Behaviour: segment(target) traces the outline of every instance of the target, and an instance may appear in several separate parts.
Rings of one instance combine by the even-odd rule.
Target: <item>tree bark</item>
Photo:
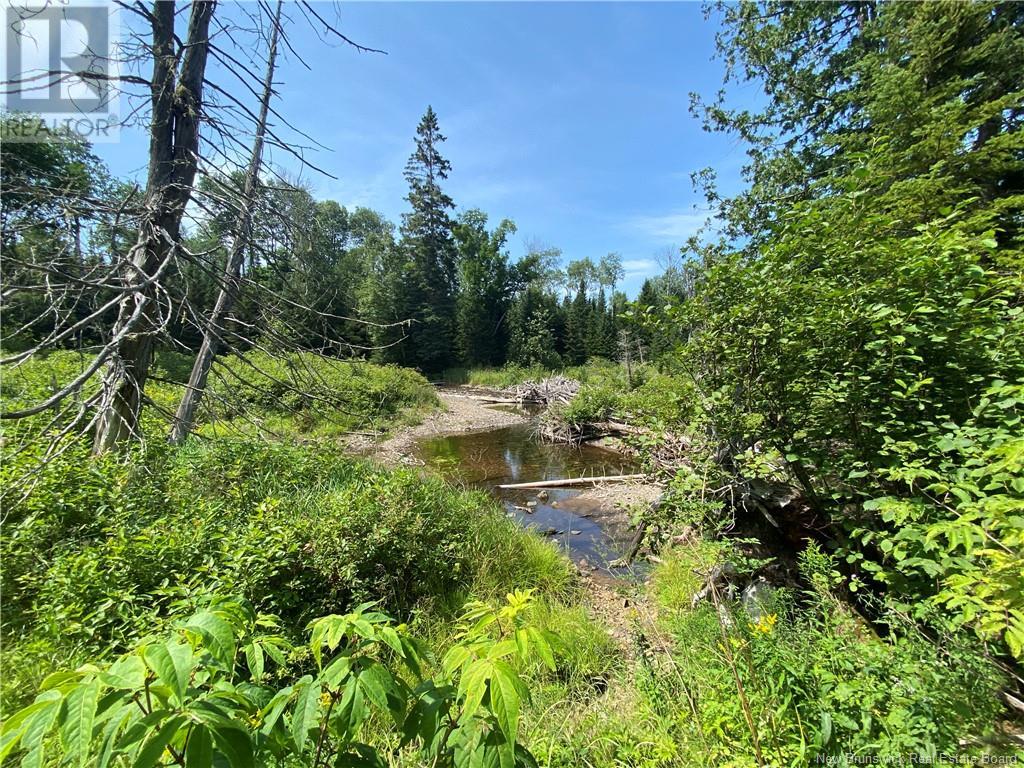
[[[244,184],[243,194],[235,224],[232,246],[225,264],[220,290],[205,329],[202,344],[193,366],[185,392],[176,411],[169,440],[173,444],[181,444],[193,429],[196,412],[205,392],[209,373],[223,342],[222,332],[224,324],[240,293],[241,268],[251,235],[252,214],[258,187],[270,103],[272,95],[281,17],[282,0],[278,0],[273,21],[260,108],[251,155]]]
[[[194,0],[179,70],[174,38],[175,0],[155,0],[151,12],[154,63],[151,84],[152,110],[150,132],[149,167],[139,236],[128,257],[129,266],[124,279],[129,290],[122,301],[112,337],[121,339],[112,348],[104,377],[93,447],[94,453],[103,453],[139,434],[139,412],[152,358],[155,336],[161,329],[157,308],[159,276],[178,244],[182,218],[191,194],[198,163],[199,129],[203,100],[203,87],[208,51],[208,31],[216,0]]]

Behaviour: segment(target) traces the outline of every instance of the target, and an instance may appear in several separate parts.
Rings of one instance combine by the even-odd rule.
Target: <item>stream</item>
[[[593,492],[580,494],[586,488],[499,489],[500,484],[592,476],[627,474],[638,470],[634,461],[613,451],[590,445],[574,446],[544,442],[537,438],[534,424],[520,424],[491,430],[426,439],[418,443],[418,455],[426,464],[453,480],[460,481],[468,486],[487,490],[501,500],[509,516],[525,527],[532,528],[556,541],[576,562],[617,574],[625,573],[626,569],[612,568],[611,563],[623,556],[632,536],[626,516]]]

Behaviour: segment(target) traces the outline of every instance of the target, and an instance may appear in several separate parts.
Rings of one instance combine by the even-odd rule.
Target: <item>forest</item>
[[[575,260],[541,239],[517,246],[515,221],[490,219],[480,201],[452,198],[445,117],[424,102],[418,125],[409,125],[402,219],[318,196],[306,179],[317,161],[288,137],[276,72],[300,27],[372,57],[319,3],[158,0],[121,7],[133,31],[119,83],[145,133],[144,177],[122,179],[71,131],[16,141],[41,118],[21,111],[0,115],[0,502],[0,763],[27,766],[358,766],[643,768],[846,764],[1018,764],[1024,754],[1024,3],[1002,2],[743,2],[707,4],[705,15],[725,77],[718,91],[680,95],[703,128],[744,148],[743,189],[726,195],[715,167],[689,169],[715,225],[694,236],[629,295],[623,256],[611,247]]]

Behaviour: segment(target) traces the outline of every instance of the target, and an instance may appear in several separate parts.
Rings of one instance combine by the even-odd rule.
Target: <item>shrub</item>
[[[204,420],[216,423],[227,419],[235,429],[247,429],[246,420],[265,414],[287,416],[275,425],[284,431],[322,431],[330,433],[352,429],[385,427],[405,410],[437,406],[434,390],[421,375],[407,368],[337,360],[306,353],[295,353],[284,356],[255,351],[220,360],[216,376],[211,377],[210,393],[204,401]]]
[[[228,765],[234,768],[293,761],[316,768],[329,765],[384,766],[381,754],[405,748],[436,768],[466,765],[536,766],[536,762],[519,741],[520,709],[531,693],[516,668],[537,659],[554,670],[556,637],[529,623],[530,592],[515,591],[500,607],[474,602],[462,616],[459,642],[449,650],[436,677],[425,679],[422,669],[428,651],[400,625],[365,604],[344,615],[329,615],[311,622],[307,661],[297,673],[287,667],[299,655],[288,639],[277,634],[275,617],[257,614],[245,601],[214,599],[177,625],[168,636],[153,636],[111,664],[92,664],[48,676],[34,702],[3,723],[0,760],[18,749],[27,764],[41,765],[48,750],[77,765],[127,761],[140,768],[161,764],[165,756],[182,765]],[[368,722],[382,716],[390,721],[381,744],[369,738]],[[410,685],[399,672],[401,668],[413,678]],[[284,676],[287,686],[273,683]]]
[[[157,448],[118,459],[69,452],[41,467],[35,490],[5,510],[16,526],[4,536],[5,640],[15,640],[26,659],[24,675],[36,674],[40,667],[20,645],[38,641],[37,652],[59,660],[126,650],[140,634],[165,624],[170,615],[213,591],[242,594],[260,610],[281,615],[286,633],[295,634],[312,616],[342,611],[362,600],[377,600],[389,610],[407,617],[422,609],[457,610],[469,594],[500,596],[517,584],[564,592],[570,580],[568,565],[551,544],[521,530],[497,511],[495,502],[482,494],[463,492],[408,471],[391,472],[345,457],[330,445],[288,446],[235,440],[194,441],[179,449]],[[5,675],[5,695],[17,701],[31,683],[20,675]]]
[[[720,761],[755,755],[755,738],[766,758],[787,765],[812,765],[819,756],[865,753],[894,759],[911,753],[926,756],[964,752],[964,740],[990,732],[1000,708],[997,694],[1003,680],[983,651],[965,635],[941,633],[931,642],[912,625],[892,615],[889,636],[881,638],[837,599],[833,591],[844,582],[832,558],[812,545],[801,559],[802,575],[811,588],[801,595],[780,589],[762,604],[756,618],[722,595],[724,614],[706,601],[691,609],[690,596],[700,583],[691,573],[695,550],[674,550],[652,576],[652,593],[663,609],[662,624],[676,639],[671,671],[649,666],[647,684],[655,701],[681,701],[689,705],[676,708],[679,740],[693,752]]]

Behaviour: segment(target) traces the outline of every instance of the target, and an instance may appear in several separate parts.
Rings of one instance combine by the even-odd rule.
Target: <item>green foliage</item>
[[[245,430],[249,422],[263,414],[287,416],[302,431],[336,432],[351,429],[384,427],[393,422],[402,412],[434,407],[438,402],[432,388],[422,376],[406,368],[337,360],[306,353],[272,355],[262,352],[251,352],[226,358],[218,366],[219,376],[211,377],[210,395],[204,403],[204,421],[215,424],[222,420],[230,421],[233,428]],[[288,424],[281,424],[280,429],[289,429]]]
[[[185,606],[214,591],[242,594],[260,610],[280,615],[292,632],[315,615],[337,611],[365,600],[380,600],[387,609],[406,615],[431,609],[441,615],[459,605],[466,594],[501,595],[516,584],[541,587],[548,596],[567,592],[569,568],[550,544],[522,531],[498,512],[483,494],[461,492],[408,471],[391,473],[345,457],[324,443],[311,448],[232,440],[190,442],[178,450],[158,445],[134,456],[90,459],[84,447],[73,446],[36,470],[34,487],[23,497],[5,502],[4,560],[5,656],[14,650],[26,663],[5,675],[5,698],[22,696],[29,682],[20,676],[37,674],[43,659],[117,652]],[[4,472],[18,471],[5,461]]]
[[[508,325],[505,320],[511,298],[517,287],[518,276],[505,251],[506,239],[517,230],[513,222],[504,219],[491,233],[486,230],[487,216],[480,211],[472,210],[462,214],[453,231],[459,254],[459,279],[456,306],[456,339],[460,353],[460,359],[470,366],[499,364],[504,361],[507,345]]]
[[[1013,656],[1024,659],[1024,570],[1021,559],[1024,541],[1024,444],[1019,433],[1024,408],[1024,386],[997,382],[986,391],[963,427],[949,421],[930,430],[930,461],[920,459],[917,446],[890,444],[887,453],[902,460],[878,471],[881,477],[904,492],[900,495],[880,497],[865,503],[866,510],[877,512],[884,526],[880,529],[864,527],[853,531],[862,544],[872,543],[883,552],[882,562],[863,565],[879,583],[901,584],[909,580],[942,585],[934,600],[951,610],[958,623],[970,623],[985,638],[1002,637]]]
[[[937,599],[958,623],[972,623],[985,639],[1000,637],[1018,659],[1022,651],[1020,530],[1019,387],[1024,377],[1024,313],[1021,309],[1021,175],[1024,137],[1008,103],[1019,103],[1024,54],[1020,8],[1003,4],[894,4],[869,9],[855,6],[770,4],[766,14],[747,3],[723,8],[725,28],[720,44],[731,78],[759,80],[769,98],[763,111],[731,111],[723,100],[706,107],[708,127],[735,132],[751,145],[750,189],[731,201],[711,196],[739,245],[698,247],[703,259],[689,298],[655,312],[654,331],[677,337],[676,364],[691,375],[697,396],[698,424],[732,473],[755,472],[752,457],[779,456],[778,466],[820,520],[826,518],[859,587],[867,580],[882,584],[891,606],[923,618]]]
[[[525,664],[537,657],[553,671],[558,638],[527,621],[532,593],[515,591],[497,609],[483,603],[470,604],[462,617],[458,643],[446,653],[439,678],[421,676],[430,652],[405,629],[365,603],[348,614],[319,617],[309,624],[312,671],[302,653],[277,632],[278,622],[241,600],[214,598],[164,636],[153,636],[109,664],[87,664],[72,672],[56,672],[44,680],[34,702],[5,720],[0,738],[0,759],[21,752],[24,764],[42,764],[47,751],[72,764],[154,766],[168,761],[185,767],[224,764],[240,768],[293,758],[315,767],[338,764],[385,765],[382,753],[362,739],[367,721],[378,714],[391,720],[389,743],[416,751],[434,766],[466,766],[492,762],[503,766],[536,765],[531,754],[519,743],[519,713],[530,692],[514,664]],[[399,667],[414,678],[408,682]]]
[[[703,544],[699,549],[680,548],[671,552],[653,574],[651,592],[662,608],[661,628],[675,638],[671,669],[652,656],[639,682],[661,714],[680,748],[690,761],[746,765],[754,759],[754,733],[766,762],[781,765],[813,765],[819,757],[864,753],[886,757],[914,754],[932,758],[944,752],[964,753],[966,738],[985,737],[999,709],[996,693],[1003,679],[965,637],[947,633],[932,641],[906,629],[904,620],[890,615],[891,635],[881,639],[834,595],[843,582],[834,560],[812,544],[801,558],[802,574],[811,588],[801,595],[778,589],[760,600],[752,613],[722,596],[722,612],[706,602],[691,608],[691,598],[703,583],[693,575],[729,553],[708,551]],[[743,696],[749,705],[752,729],[744,713]]]

